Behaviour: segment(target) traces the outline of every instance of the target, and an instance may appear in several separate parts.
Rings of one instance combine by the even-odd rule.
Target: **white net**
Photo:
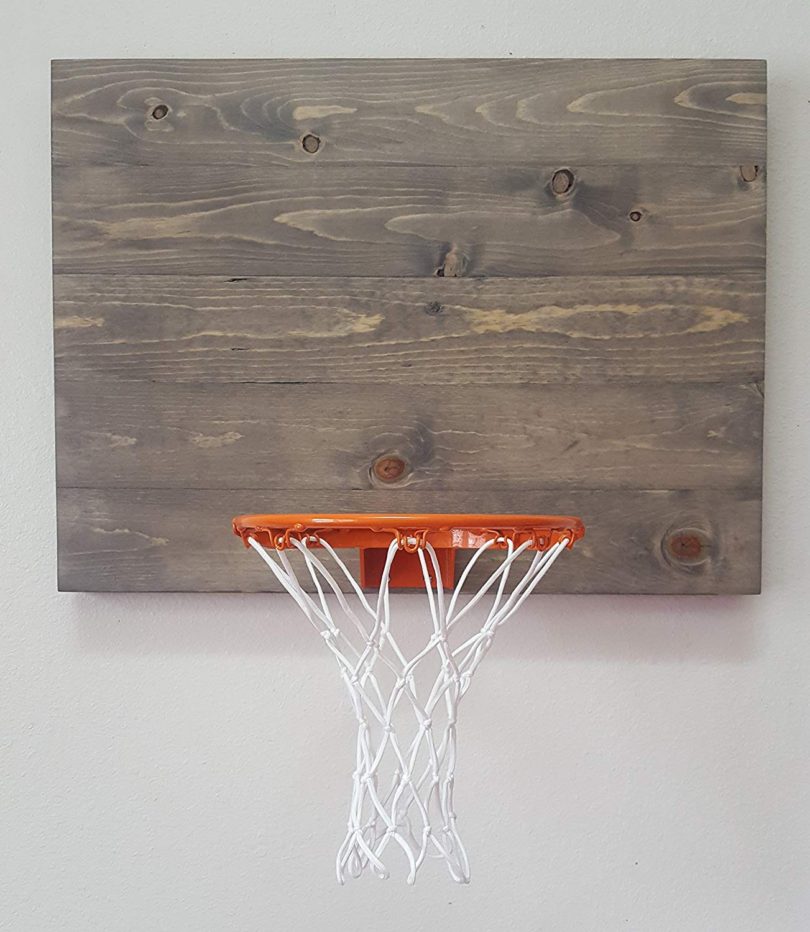
[[[531,542],[515,545],[510,539],[493,538],[474,551],[452,592],[443,590],[436,552],[428,541],[417,549],[427,597],[428,640],[407,651],[404,645],[418,623],[408,619],[408,631],[393,632],[389,587],[389,572],[400,545],[396,539],[389,545],[378,594],[370,601],[329,542],[313,536],[289,542],[301,553],[312,594],[306,591],[284,550],[270,552],[252,537],[248,540],[323,639],[337,661],[357,720],[356,758],[346,836],[336,855],[336,873],[340,883],[369,869],[381,877],[390,876],[386,863],[398,849],[407,861],[407,881],[412,884],[427,855],[443,858],[453,879],[464,884],[469,880],[469,860],[456,828],[453,794],[456,763],[457,708],[498,629],[535,589],[569,541],[565,538],[534,554],[522,576],[507,593],[510,573]],[[494,547],[503,550],[503,560],[469,599],[460,601],[462,589],[482,554]],[[318,542],[335,562],[330,570],[309,546]],[[484,601],[483,624],[472,609]],[[343,574],[351,591],[345,595],[338,580]]]

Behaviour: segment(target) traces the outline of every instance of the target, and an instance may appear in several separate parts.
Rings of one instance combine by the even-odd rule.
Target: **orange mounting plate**
[[[454,558],[456,549],[475,549],[492,540],[494,548],[505,548],[510,540],[516,547],[528,542],[528,549],[545,550],[566,538],[569,548],[584,535],[584,526],[580,518],[569,516],[491,514],[351,514],[253,514],[237,516],[233,521],[233,531],[248,546],[250,537],[266,547],[283,550],[293,547],[292,540],[306,540],[310,546],[318,547],[323,540],[335,548],[358,548],[361,556],[360,584],[364,588],[375,588],[379,586],[386,551],[394,539],[400,550],[391,568],[390,585],[395,588],[418,588],[425,584],[417,551],[429,543],[435,548],[444,587],[452,587],[454,580]]]

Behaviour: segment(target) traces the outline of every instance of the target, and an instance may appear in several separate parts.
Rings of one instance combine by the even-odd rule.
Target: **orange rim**
[[[436,549],[475,549],[490,541],[497,547],[506,547],[509,540],[516,546],[528,542],[529,549],[544,550],[567,538],[569,548],[584,535],[584,526],[580,518],[568,516],[490,514],[263,514],[241,515],[233,519],[233,531],[248,547],[250,538],[267,547],[282,550],[290,548],[293,540],[307,540],[316,547],[322,540],[337,548],[387,548],[394,539],[405,552],[415,552],[429,542]]]

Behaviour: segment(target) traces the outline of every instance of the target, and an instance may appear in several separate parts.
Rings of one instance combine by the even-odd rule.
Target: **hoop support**
[[[360,551],[361,570],[360,577],[363,588],[379,588],[389,546],[394,542],[399,551],[390,572],[389,585],[394,588],[421,588],[423,583],[418,553],[430,542],[437,556],[437,570],[446,588],[453,586],[456,549],[476,549],[487,543],[495,549],[504,549],[510,544],[515,547],[528,543],[528,549],[545,552],[565,537],[569,548],[584,534],[581,520],[568,516],[518,515],[390,514],[268,514],[239,516],[233,522],[234,533],[248,546],[251,538],[277,551],[288,550],[305,541],[308,547],[322,547],[327,543],[336,548],[354,547]],[[429,563],[429,571],[432,575],[435,569]]]

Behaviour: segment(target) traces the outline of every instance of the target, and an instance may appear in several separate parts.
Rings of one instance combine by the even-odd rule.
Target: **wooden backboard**
[[[230,517],[238,512],[365,511],[561,512],[582,515],[588,536],[548,577],[546,592],[753,593],[759,590],[765,273],[766,64],[759,61],[615,60],[164,61],[60,61],[53,64],[53,188],[59,583],[66,590],[252,590],[272,588],[268,575],[230,533]]]

